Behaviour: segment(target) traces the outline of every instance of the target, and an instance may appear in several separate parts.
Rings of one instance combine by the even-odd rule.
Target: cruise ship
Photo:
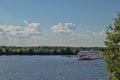
[[[78,54],[78,59],[81,60],[89,60],[101,58],[104,57],[102,55],[102,51],[98,50],[94,51],[92,50],[88,51],[90,50],[83,50],[85,51],[80,51]]]

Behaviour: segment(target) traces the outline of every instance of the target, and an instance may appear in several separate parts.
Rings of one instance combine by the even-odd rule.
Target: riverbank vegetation
[[[31,47],[23,47],[9,46],[1,46],[0,49],[0,55],[75,55],[81,50],[102,50],[103,52],[104,48],[105,47],[64,47],[50,46],[45,46]]]
[[[107,70],[111,73],[110,74],[109,80],[120,80],[120,13],[118,13],[118,17],[115,19],[113,20],[115,20],[114,25],[115,26],[110,25],[107,31],[107,37],[105,42],[106,48],[105,52],[104,53],[104,58],[106,62],[106,66]]]

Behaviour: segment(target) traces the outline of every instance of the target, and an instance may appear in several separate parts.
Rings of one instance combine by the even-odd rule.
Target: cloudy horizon
[[[43,27],[39,25],[42,23],[30,22],[30,23],[26,20],[22,21],[24,22],[24,26],[14,25],[8,25],[6,24],[0,25],[0,35],[1,35],[0,39],[3,41],[1,46],[5,46],[3,45],[10,46],[29,46],[31,45],[27,45],[28,42],[28,44],[32,44],[31,46],[50,46],[49,44],[44,45],[43,43],[43,45],[39,45],[39,41],[37,40],[49,40],[47,41],[51,40],[47,37],[42,36],[42,32],[40,28],[41,28]],[[57,35],[58,33],[58,37],[60,35],[62,36],[58,39],[61,40],[62,40],[64,35],[69,37],[66,41],[65,39],[63,43],[65,42],[67,44],[67,42],[73,42],[83,38],[84,39],[89,37],[89,38],[93,36],[96,36],[96,38],[99,37],[104,37],[105,35],[105,30],[102,30],[98,32],[92,31],[87,31],[89,30],[85,31],[85,33],[84,34],[80,33],[78,33],[75,31],[77,28],[75,24],[71,23],[59,23],[55,25],[52,25],[50,29],[49,29],[52,33]],[[51,46],[69,46],[71,45],[64,45],[57,43],[60,45],[52,45],[51,43]],[[4,41],[4,40],[6,40],[5,44]],[[54,44],[54,39],[53,42]],[[36,43],[34,44],[31,43]],[[78,47],[80,46],[75,46]],[[95,46],[98,47],[100,46]],[[52,37],[54,37],[53,35]],[[13,43],[14,41],[14,45]],[[83,46],[85,46],[84,44]],[[26,42],[23,42],[24,41]]]
[[[119,6],[120,8],[119,2],[120,4],[120,1],[114,1],[110,0],[108,4],[106,0],[99,1],[93,0],[94,1],[72,0],[69,1],[65,0],[60,0],[62,1],[55,0],[51,0],[54,2],[51,2],[47,0],[34,0],[36,1],[28,0],[24,1],[24,0],[19,1],[15,0],[13,0],[13,3],[8,0],[2,0],[0,4],[0,46],[61,46],[82,47],[104,47],[104,43],[106,35],[105,30],[106,32],[107,27],[109,24],[113,24],[113,18],[116,17],[116,13],[120,11]]]

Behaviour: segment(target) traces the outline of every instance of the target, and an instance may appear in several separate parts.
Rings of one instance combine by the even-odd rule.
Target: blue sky
[[[96,47],[100,47],[104,46],[105,34],[105,30],[108,25],[113,23],[113,18],[116,17],[115,13],[120,12],[120,4],[119,6],[120,1],[106,0],[78,0],[11,0],[1,0],[0,3],[0,44],[1,46],[5,45],[8,46],[71,46],[75,47],[84,46],[91,47],[95,46]]]

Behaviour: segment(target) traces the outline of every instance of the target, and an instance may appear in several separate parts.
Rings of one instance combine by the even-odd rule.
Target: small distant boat
[[[98,50],[97,51],[89,50],[91,51],[87,50],[85,51],[80,51],[78,54],[78,59],[81,60],[91,60],[100,58],[104,57],[102,55],[102,51]]]

